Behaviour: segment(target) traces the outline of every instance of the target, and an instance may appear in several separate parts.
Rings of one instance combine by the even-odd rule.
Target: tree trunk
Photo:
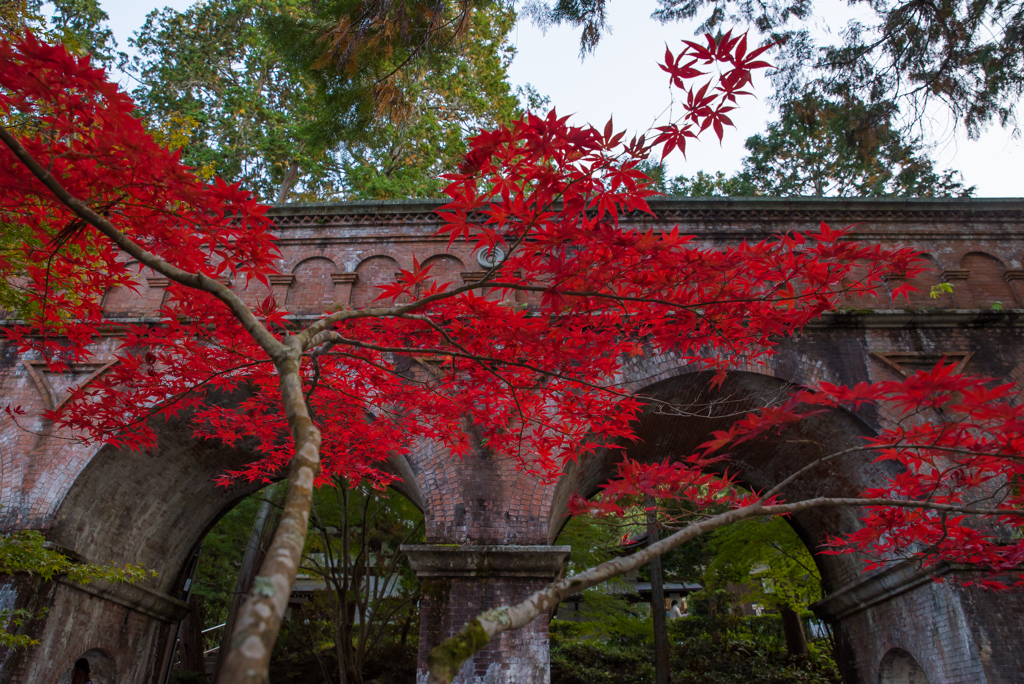
[[[299,165],[299,161],[292,161],[289,166],[283,179],[276,200],[276,204],[284,203],[294,182],[298,175]]]
[[[336,654],[338,661],[338,680],[339,684],[348,684],[349,678],[349,661],[348,652],[345,646],[346,633],[341,620],[342,607],[339,601],[335,603],[334,612],[335,619],[334,632]]]
[[[400,644],[403,648],[406,646],[408,637],[413,619],[413,611],[416,607],[411,607],[409,609],[401,631]]]
[[[791,658],[806,658],[808,654],[808,646],[801,619],[799,613],[791,607],[787,606],[781,609],[782,624],[788,653]]]
[[[670,658],[662,574],[661,559],[660,555],[651,559],[649,566],[651,581],[651,608],[654,634],[655,668],[655,684],[670,684]],[[647,545],[650,546],[658,541],[658,529],[656,513],[653,509],[656,504],[651,496],[646,498],[647,513]]]
[[[284,506],[269,549],[253,583],[253,588],[240,608],[221,676],[226,684],[268,684],[270,658],[301,563],[308,530],[315,478],[321,469],[319,452],[322,439],[307,410],[299,369],[304,338],[292,336],[284,340],[287,350],[274,356],[280,380],[281,395],[295,450],[290,463]]]
[[[213,681],[217,682],[229,647],[238,611],[252,587],[257,571],[264,559],[275,528],[276,516],[272,514],[274,508],[269,499],[265,499],[259,506],[245,551],[235,586],[214,668]]]

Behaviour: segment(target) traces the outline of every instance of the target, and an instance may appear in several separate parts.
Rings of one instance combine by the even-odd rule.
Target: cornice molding
[[[861,310],[839,311],[825,314],[805,327],[804,331],[814,331],[855,328],[870,329],[961,328],[966,329],[1018,328],[1024,327],[1024,310],[1018,309],[996,310],[936,309],[923,309],[921,310]]]
[[[1024,233],[1024,198],[952,198],[948,199],[908,198],[746,198],[715,197],[711,198],[668,198],[649,201],[656,218],[637,211],[625,216],[626,222],[643,224],[676,223],[718,225],[727,224],[767,225],[790,224],[816,224],[822,220],[847,225],[857,222],[967,224],[1018,223]],[[281,228],[332,228],[367,225],[382,228],[397,225],[432,225],[440,222],[435,211],[445,200],[403,200],[393,201],[282,204],[271,207],[267,215]]]
[[[857,580],[841,588],[810,606],[816,614],[835,620],[843,620],[924,585],[934,583],[934,578],[949,573],[952,569],[948,564],[942,563],[927,572],[914,563],[902,562],[862,579]]]
[[[996,328],[1024,328],[1024,309],[1006,309],[1002,310],[972,309],[866,310],[846,310],[823,314],[819,319],[805,326],[804,331],[857,328],[863,329],[942,328],[989,329]],[[151,317],[110,318],[111,324],[152,325],[162,325],[162,319]],[[315,315],[289,315],[286,320],[301,322],[313,322],[322,317]],[[14,319],[0,319],[0,328],[26,325],[25,321]],[[101,328],[101,334],[119,335],[124,332],[120,329],[107,331]]]
[[[79,584],[62,577],[57,582],[70,588],[117,604],[136,612],[169,624],[177,624],[188,613],[188,606],[185,602],[158,591],[147,588],[137,584],[118,583],[100,579],[88,584]]]
[[[570,546],[524,545],[461,545],[425,544],[407,545],[403,544],[400,548],[409,561],[411,569],[421,578],[440,577],[537,578],[549,581],[557,575],[568,558]]]

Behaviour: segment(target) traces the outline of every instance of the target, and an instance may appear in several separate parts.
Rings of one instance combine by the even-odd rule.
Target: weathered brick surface
[[[873,201],[684,200],[652,203],[659,216],[627,219],[639,228],[679,226],[707,246],[763,239],[787,229],[811,230],[823,219],[835,227],[855,224],[854,237],[884,245],[912,244],[928,256],[935,268],[912,282],[921,289],[906,305],[877,299],[847,302],[851,312],[830,316],[785,345],[769,366],[744,366],[726,382],[738,407],[752,407],[790,383],[892,379],[947,355],[963,360],[965,371],[1010,379],[1024,391],[1024,263],[1024,202],[1017,200]],[[177,595],[186,561],[206,530],[250,488],[218,489],[210,482],[215,475],[250,458],[245,448],[227,450],[193,440],[180,424],[162,425],[160,447],[142,455],[82,445],[31,414],[16,428],[9,417],[0,417],[0,523],[7,529],[43,529],[53,541],[96,562],[139,562],[161,572],[146,588],[167,595]],[[237,281],[230,286],[253,304],[270,295],[298,313],[310,315],[335,305],[365,306],[376,297],[373,286],[391,281],[398,270],[431,263],[437,281],[472,282],[480,268],[470,245],[432,236],[438,225],[429,203],[290,206],[274,210],[283,258],[269,287]],[[841,642],[848,646],[848,680],[875,683],[885,654],[900,648],[922,664],[932,682],[1024,680],[1016,644],[1024,634],[1018,599],[996,599],[978,591],[925,585],[841,621]],[[573,491],[593,492],[615,469],[611,453],[582,460],[557,484],[543,484],[479,450],[461,461],[426,443],[395,466],[406,478],[402,489],[425,508],[428,541],[438,543],[549,544],[564,524],[565,502]],[[120,683],[147,682],[158,665],[168,632],[158,618],[63,587],[53,592],[51,617],[38,629],[43,644],[0,668],[4,682],[50,681],[49,661],[66,664],[91,647],[108,650],[117,663]],[[810,457],[810,450],[787,443],[785,437],[812,438],[834,445],[850,444],[891,419],[882,411],[866,415],[827,415],[775,440],[766,440],[737,455],[748,485],[766,487]],[[100,371],[117,341],[109,338],[96,346],[100,363],[55,377],[36,361],[0,346],[0,386],[5,402],[33,410],[58,403],[69,385]],[[436,638],[456,628],[477,609],[526,595],[533,581],[501,579],[453,579],[428,597],[423,610],[438,612]],[[653,459],[677,455],[728,424],[730,412],[718,407],[708,416],[646,414],[639,428],[643,441],[629,448],[635,458]],[[546,659],[546,627],[539,622],[521,634],[505,637],[472,664],[472,681],[543,681],[530,668]],[[704,382],[677,359],[665,356],[632,359],[619,379],[635,391],[674,401],[713,401]],[[822,469],[798,484],[799,494],[854,492],[884,477],[886,467],[854,459]],[[138,292],[114,291],[105,302],[111,317],[140,317],[158,308],[167,283],[150,273],[141,272]],[[795,518],[793,525],[812,549],[829,533],[856,528],[856,516],[850,511],[828,511]],[[857,558],[821,558],[826,583],[833,592],[861,578]],[[956,287],[936,300],[926,295],[943,276]]]
[[[520,601],[545,584],[542,580],[473,578],[431,579],[423,582],[423,599],[421,603],[421,626],[417,683],[424,684],[427,680],[426,657],[431,649],[481,612],[481,606],[498,606]],[[546,614],[521,630],[501,634],[464,664],[456,681],[462,684],[548,684],[550,677],[548,646],[548,619]]]
[[[883,600],[870,600],[843,615],[841,621],[844,639],[850,646],[844,671],[848,682],[894,682],[907,680],[885,678],[894,674],[888,663],[894,659],[908,661],[923,672],[929,682],[986,682],[990,684],[1008,684],[1021,681],[1024,670],[1024,652],[1018,647],[1021,625],[1024,618],[1024,598],[1020,594],[988,591],[965,587],[958,580],[970,579],[954,572],[946,576],[947,582],[941,584],[927,580],[905,589],[899,587]]]

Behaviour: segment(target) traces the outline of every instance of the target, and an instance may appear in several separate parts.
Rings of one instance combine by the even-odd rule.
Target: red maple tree
[[[649,182],[638,166],[659,147],[664,155],[709,128],[720,138],[766,47],[747,52],[746,37],[728,35],[667,54],[663,68],[685,93],[682,117],[647,139],[570,123],[553,112],[478,135],[447,190],[442,233],[504,255],[478,282],[460,286],[436,282],[417,264],[386,287],[371,307],[334,309],[304,328],[271,298],[252,306],[222,280],[267,283],[278,255],[265,208],[235,185],[203,183],[148,134],[128,98],[88,61],[27,36],[16,44],[0,42],[0,141],[0,213],[29,232],[18,254],[0,258],[0,272],[25,294],[24,323],[6,331],[10,342],[47,360],[53,370],[100,356],[110,368],[46,418],[81,438],[141,449],[153,444],[152,417],[188,416],[197,434],[231,443],[244,438],[256,446],[251,466],[224,478],[290,478],[284,511],[255,590],[241,609],[222,675],[227,682],[265,680],[271,651],[300,561],[313,487],[335,475],[387,485],[381,462],[424,438],[440,442],[458,459],[474,446],[508,458],[541,477],[555,478],[567,464],[600,447],[629,441],[643,401],[613,383],[623,361],[633,356],[672,353],[720,383],[734,366],[767,362],[780,342],[849,296],[873,294],[888,276],[911,278],[924,267],[912,249],[858,245],[824,224],[815,234],[787,234],[756,244],[708,249],[677,230],[640,232],[618,225],[623,212],[648,212]],[[993,526],[1020,526],[1019,449],[1022,409],[1008,404],[1009,389],[939,368],[898,383],[800,389],[783,402],[753,413],[694,453],[661,465],[624,462],[598,502],[575,501],[576,508],[611,513],[637,497],[687,498],[695,514],[682,530],[640,552],[551,585],[522,604],[487,611],[432,654],[432,681],[451,681],[469,645],[525,624],[569,595],[643,563],[686,540],[750,515],[781,515],[828,504],[865,507],[864,528],[834,542],[835,551],[857,550],[882,560],[911,555],[975,563],[1001,573],[1020,562],[1021,544],[997,544]],[[736,445],[828,409],[861,408],[869,402],[913,418],[866,441],[861,450],[902,464],[902,474],[858,497],[789,501],[786,486],[808,470],[849,453],[827,454],[767,491],[745,496],[713,474]],[[113,287],[131,288],[142,266],[172,281],[156,320],[122,324],[103,316],[102,296]],[[419,360],[423,372],[413,378],[397,368],[408,356]],[[121,342],[113,351],[100,342],[113,327]],[[508,303],[516,290],[528,294],[528,307]],[[727,503],[727,513],[706,512]]]

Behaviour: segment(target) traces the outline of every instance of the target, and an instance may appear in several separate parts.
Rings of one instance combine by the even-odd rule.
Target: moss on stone
[[[439,681],[450,683],[466,660],[489,643],[490,638],[478,620],[474,619],[470,622],[458,633],[443,641],[428,654],[427,664],[431,674],[431,682]]]

